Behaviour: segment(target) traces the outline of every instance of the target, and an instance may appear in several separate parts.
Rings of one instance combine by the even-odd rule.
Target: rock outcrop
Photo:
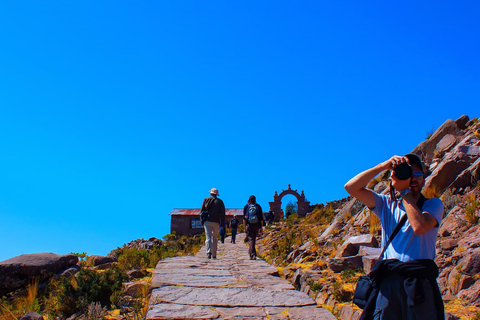
[[[41,282],[51,277],[56,274],[60,273],[67,269],[76,265],[78,261],[78,257],[72,254],[63,255],[59,255],[52,253],[36,253],[34,254],[25,254],[0,262],[0,296],[20,288],[25,287],[34,279]]]
[[[144,249],[149,250],[153,249],[154,246],[162,246],[163,242],[160,239],[153,237],[147,240],[141,239],[139,239],[135,240],[123,245],[121,248],[134,249]],[[114,257],[118,254],[117,253],[120,248],[115,249],[113,250],[108,254],[108,257]]]
[[[419,154],[426,165],[427,175],[423,192],[428,197],[441,197],[444,204],[444,217],[438,231],[436,262],[441,272],[437,280],[445,300],[459,299],[464,305],[476,307],[480,315],[480,279],[477,275],[480,271],[480,232],[479,224],[480,216],[480,125],[477,119],[471,120],[465,115],[456,120],[448,120],[426,140],[413,149],[412,153]],[[370,230],[371,212],[359,202],[349,197],[343,200],[339,206],[334,206],[336,215],[332,223],[315,240],[318,245],[325,247],[341,243],[336,250],[334,257],[323,257],[311,250],[311,239],[304,244],[293,249],[286,260],[290,265],[284,265],[285,275],[299,290],[306,292],[320,304],[330,306],[341,319],[359,319],[360,313],[358,309],[339,303],[348,300],[353,291],[338,289],[328,272],[338,273],[362,267],[367,274],[378,258],[380,251],[378,245],[380,238],[380,227]],[[387,192],[388,187],[386,171],[370,182],[368,186],[379,193]],[[319,270],[303,269],[297,265],[310,260]],[[356,244],[356,240],[369,235],[369,239]],[[458,319],[458,317],[447,313],[445,319]],[[315,292],[311,288],[311,283],[318,284]],[[328,266],[329,271],[325,271],[324,265]]]

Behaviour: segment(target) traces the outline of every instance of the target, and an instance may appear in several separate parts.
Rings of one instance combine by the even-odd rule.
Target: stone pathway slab
[[[277,269],[262,260],[250,260],[248,254],[248,248],[244,242],[245,234],[238,234],[236,244],[227,243],[218,245],[217,259],[206,259],[205,246],[194,256],[178,257],[165,259],[159,262],[153,274],[152,281],[152,293],[146,319],[250,319],[267,319],[276,320],[293,319],[332,320],[336,319],[329,311],[315,304],[314,300],[304,293],[296,290],[288,281],[279,277]]]

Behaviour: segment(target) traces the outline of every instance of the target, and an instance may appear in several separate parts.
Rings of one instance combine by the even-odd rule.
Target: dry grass
[[[468,222],[472,224],[477,224],[479,220],[479,214],[478,212],[480,208],[480,201],[478,201],[476,196],[474,194],[470,194],[467,199],[469,204],[465,207],[464,211],[465,217]]]
[[[369,211],[369,222],[370,234],[374,235],[379,233],[378,232],[381,230],[381,222],[380,220],[373,212]]]
[[[424,190],[422,192],[425,197],[429,199],[432,198],[439,198],[442,194],[441,190],[436,186],[435,185],[431,185],[427,188],[424,188]]]
[[[445,313],[449,313],[453,314],[458,317],[460,317],[460,320],[467,320],[478,319],[479,311],[477,307],[468,305],[465,303],[460,299],[456,299],[452,301],[450,301],[445,303]]]

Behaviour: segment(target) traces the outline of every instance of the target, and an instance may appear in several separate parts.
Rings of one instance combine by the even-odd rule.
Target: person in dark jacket
[[[438,269],[434,261],[436,251],[435,246],[438,230],[443,214],[443,202],[437,198],[433,198],[420,201],[422,197],[421,191],[424,185],[424,167],[420,158],[415,154],[408,154],[404,156],[395,156],[353,177],[345,186],[346,191],[369,208],[380,218],[382,229],[382,248],[404,214],[407,220],[390,244],[385,249],[385,259],[377,263],[371,273],[376,283],[374,292],[370,297],[360,319],[388,320],[423,319],[444,319],[444,308],[436,279],[438,275]],[[386,170],[390,170],[390,194],[379,194],[365,187],[376,175]]]
[[[238,220],[235,215],[232,220],[229,222],[229,226],[231,231],[231,243],[235,244],[236,242],[236,237],[239,220]]]
[[[208,219],[204,223],[204,227],[206,235],[206,250],[208,259],[217,259],[217,251],[218,237],[220,229],[224,228],[225,222],[225,208],[224,204],[222,200],[218,198],[219,194],[218,190],[215,188],[210,189],[210,196],[204,199],[201,207],[201,211],[208,210]]]
[[[220,226],[220,232],[219,230],[220,237],[220,241],[223,245],[225,241],[226,233],[225,226],[221,227],[223,226]]]
[[[253,195],[249,197],[247,205],[245,205],[244,210],[244,224],[246,232],[249,242],[249,255],[251,260],[255,260],[257,254],[255,246],[258,234],[262,232],[262,227],[265,225],[264,220],[262,209],[260,205],[256,203],[256,197]]]

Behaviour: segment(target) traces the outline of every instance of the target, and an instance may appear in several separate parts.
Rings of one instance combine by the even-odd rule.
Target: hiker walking
[[[404,156],[395,156],[355,176],[345,186],[346,191],[369,208],[380,218],[382,229],[382,248],[395,229],[399,231],[385,250],[384,259],[376,263],[370,274],[377,283],[374,287],[373,293],[369,296],[364,310],[360,319],[386,319],[390,320],[411,319],[444,319],[444,308],[436,278],[440,272],[434,261],[435,255],[435,245],[438,229],[442,219],[443,211],[443,202],[437,198],[427,199],[420,193],[424,185],[424,168],[421,160],[416,154],[408,154]],[[369,181],[384,170],[391,170],[390,183],[390,194],[379,194],[366,188]],[[402,219],[405,215],[406,220]]]
[[[220,241],[223,245],[225,240],[226,234],[226,232],[224,224],[223,227],[221,224],[220,229],[220,233],[219,231],[220,237]]]
[[[273,223],[274,219],[274,213],[271,211],[269,211],[269,216],[267,220],[268,225],[271,225]]]
[[[229,222],[229,227],[231,231],[231,243],[235,244],[237,231],[239,220],[237,219],[235,215],[234,215],[233,219]]]
[[[217,251],[218,235],[221,228],[223,229],[225,224],[225,208],[224,204],[222,200],[218,198],[219,194],[218,190],[215,188],[210,189],[210,196],[204,199],[201,207],[201,211],[208,210],[208,216],[206,220],[203,224],[205,231],[206,235],[206,239],[205,243],[206,245],[207,259],[212,259],[210,258],[216,259],[217,255]]]
[[[255,247],[256,243],[256,238],[258,234],[262,232],[262,228],[264,225],[264,221],[262,209],[260,205],[256,203],[256,197],[253,195],[249,197],[248,202],[244,208],[244,223],[246,232],[249,242],[249,255],[251,260],[256,259],[257,252]]]

